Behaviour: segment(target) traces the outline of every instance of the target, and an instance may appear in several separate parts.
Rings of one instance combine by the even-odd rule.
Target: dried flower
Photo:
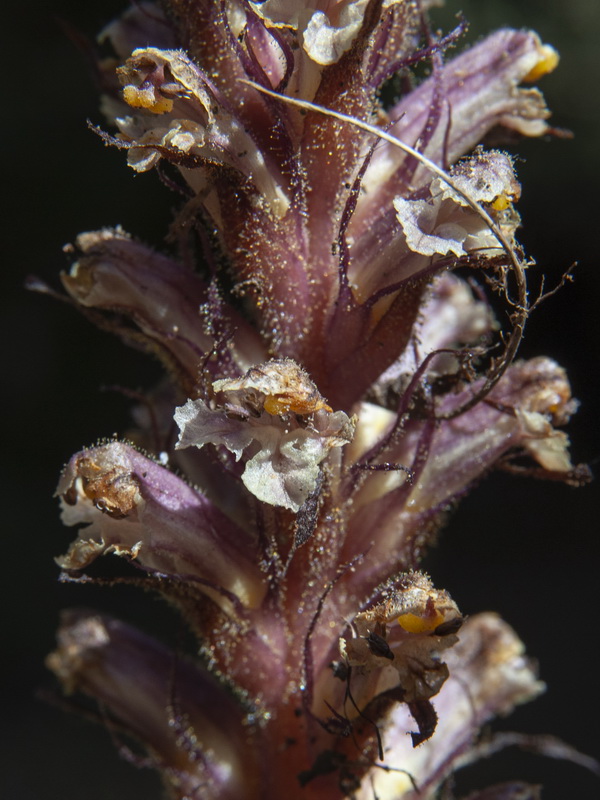
[[[332,2],[169,1],[137,4],[103,32],[118,57],[101,63],[104,87],[103,110],[114,133],[99,132],[105,141],[127,151],[127,162],[136,172],[155,169],[187,198],[171,230],[176,256],[159,255],[118,229],[82,234],[71,249],[75,262],[62,280],[69,295],[93,321],[159,356],[171,378],[148,398],[152,421],[138,411],[135,441],[106,441],[75,454],[65,468],[58,489],[64,524],[78,527],[76,539],[58,561],[64,580],[94,580],[94,564],[110,554],[129,562],[129,581],[157,591],[176,606],[198,638],[200,658],[187,658],[118,621],[88,612],[67,612],[49,665],[69,692],[80,691],[99,700],[111,724],[140,740],[174,798],[432,797],[450,773],[473,757],[482,724],[539,694],[542,688],[516,634],[492,613],[464,620],[452,598],[418,570],[420,560],[449,509],[499,461],[577,485],[588,477],[584,467],[572,467],[563,426],[576,408],[564,371],[550,358],[512,361],[528,314],[524,257],[516,241],[520,187],[509,155],[477,146],[493,128],[534,137],[547,131],[548,111],[538,90],[520,88],[554,68],[559,57],[532,32],[503,30],[451,60],[446,53],[462,29],[440,40],[428,28],[426,0],[340,0]],[[466,280],[465,269],[476,270],[509,304],[509,330],[496,350],[491,345],[501,326],[481,287]],[[387,111],[379,98],[382,85],[397,72],[404,77],[402,97]],[[431,77],[408,91],[411,65],[430,59]],[[518,797],[516,786],[491,791],[490,797]],[[193,252],[200,253],[196,271],[188,265]]]

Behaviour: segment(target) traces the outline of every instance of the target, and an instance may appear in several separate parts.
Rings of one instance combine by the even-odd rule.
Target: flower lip
[[[235,455],[237,460],[244,458],[245,464],[242,480],[247,488],[261,501],[297,512],[315,489],[320,473],[320,466],[332,448],[343,446],[351,440],[354,432],[354,421],[342,411],[333,412],[306,373],[291,359],[270,361],[249,370],[243,378],[218,380],[212,384],[213,400],[209,406],[203,399],[191,400],[175,411],[175,419],[180,429],[178,448],[193,446],[201,448],[208,443],[223,445]]]
[[[448,669],[441,660],[440,653],[452,647],[457,641],[456,633],[462,624],[462,618],[456,605],[445,591],[436,590],[427,576],[416,573],[408,573],[397,580],[395,587],[384,600],[359,613],[353,618],[350,633],[342,637],[339,642],[342,661],[352,668],[351,690],[356,709],[372,706],[380,699],[393,696],[409,706],[418,724],[419,733],[414,735],[415,744],[420,743],[431,736],[435,729],[435,714],[429,703],[430,699],[438,693],[448,677]],[[327,690],[321,682],[318,702],[326,701]],[[336,682],[329,685],[330,699],[335,695],[333,687],[340,688]]]
[[[507,715],[516,705],[529,701],[544,691],[545,685],[537,679],[535,667],[525,656],[523,645],[512,629],[495,614],[487,613],[468,618],[461,630],[460,639],[447,653],[446,658],[449,669],[449,676],[435,699],[438,723],[431,746],[413,748],[406,735],[412,725],[407,707],[399,704],[390,712],[385,740],[389,762],[401,765],[406,772],[375,772],[369,787],[363,786],[357,797],[361,800],[371,800],[373,788],[381,798],[430,796],[451,772],[473,761],[477,756],[475,744],[479,727],[496,715]],[[414,789],[414,783],[419,787],[418,795]]]
[[[266,0],[260,3],[252,2],[251,5],[255,11],[265,22],[268,27],[284,27],[295,31],[302,46],[303,53],[314,63],[321,66],[334,64],[349,50],[361,29],[369,0],[338,0],[332,3],[319,1],[314,4],[306,5],[293,0]]]

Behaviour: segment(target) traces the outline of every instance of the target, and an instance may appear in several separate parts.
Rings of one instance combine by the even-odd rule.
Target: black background
[[[152,631],[159,625],[167,637],[177,623],[157,600],[124,590],[110,591],[59,585],[52,557],[64,551],[73,533],[60,526],[53,493],[61,466],[72,453],[102,436],[123,432],[129,424],[127,400],[99,389],[104,384],[149,388],[161,374],[157,365],[96,330],[62,304],[23,291],[24,276],[32,272],[55,284],[67,262],[60,249],[80,231],[116,224],[158,246],[171,218],[172,198],[152,174],[136,176],[125,167],[123,153],[106,149],[85,126],[87,116],[99,123],[96,95],[84,63],[57,23],[62,18],[92,36],[124,7],[115,0],[86,5],[74,0],[21,3],[4,29],[2,96],[3,291],[2,378],[2,539],[0,585],[2,589],[2,768],[0,795],[8,800],[138,798],[159,798],[159,780],[118,760],[106,732],[38,701],[36,693],[53,685],[42,660],[52,648],[59,611],[65,606],[88,605],[117,613]],[[486,609],[498,610],[519,632],[549,686],[546,695],[498,724],[505,729],[558,735],[583,751],[599,757],[598,590],[598,485],[577,489],[494,474],[475,490],[456,512],[427,565],[437,585],[447,588],[467,615]],[[600,4],[586,0],[492,0],[453,3],[437,17],[447,30],[460,7],[471,22],[470,41],[503,24],[532,27],[562,52],[561,67],[541,84],[558,125],[573,130],[575,139],[525,142],[519,148],[524,228],[520,238],[539,265],[530,285],[545,271],[550,287],[573,261],[579,261],[575,282],[541,307],[531,320],[521,355],[549,354],[567,367],[582,407],[569,428],[575,461],[597,462],[600,451],[598,372],[600,279],[598,261],[600,158],[597,141],[600,122]],[[467,771],[459,780],[456,793],[511,777],[546,783],[544,799],[597,797],[599,782],[578,767],[512,751]]]

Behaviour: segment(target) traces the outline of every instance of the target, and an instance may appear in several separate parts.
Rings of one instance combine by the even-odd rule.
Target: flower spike
[[[588,477],[585,467],[572,465],[565,425],[577,408],[564,370],[549,357],[514,360],[529,312],[525,270],[531,266],[518,242],[520,185],[510,154],[483,146],[490,131],[536,137],[548,131],[548,109],[534,83],[558,64],[558,54],[530,31],[501,30],[450,59],[466,24],[444,37],[434,35],[428,16],[433,0],[168,0],[138,3],[102,33],[117,57],[99,64],[108,143],[122,149],[135,172],[155,170],[183,201],[169,230],[170,255],[154,252],[118,228],[84,233],[67,250],[75,261],[62,281],[73,302],[96,324],[159,356],[167,370],[167,378],[136,411],[132,441],[106,440],[71,457],[57,489],[64,524],[77,528],[74,542],[58,560],[62,580],[81,584],[127,582],[156,592],[176,607],[197,642],[190,653],[175,652],[124,623],[93,612],[66,613],[49,665],[66,691],[95,697],[109,726],[140,741],[173,800],[275,798],[415,800],[434,797],[456,769],[481,755],[481,727],[544,690],[517,634],[492,613],[464,617],[450,593],[419,569],[450,509],[496,467],[578,485]],[[534,795],[515,781],[478,793],[482,800]],[[386,109],[382,84],[397,72],[399,97]],[[410,71],[418,62],[430,62],[430,75],[412,88]],[[496,290],[508,311],[503,315],[485,293]]]

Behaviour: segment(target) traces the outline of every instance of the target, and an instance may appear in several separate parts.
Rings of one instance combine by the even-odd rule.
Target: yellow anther
[[[291,412],[302,415],[306,415],[322,409],[329,412],[333,411],[322,399],[315,400],[312,398],[295,397],[290,395],[268,395],[264,402],[264,410],[269,414],[274,416]]]
[[[126,85],[123,90],[123,98],[131,107],[138,108],[143,108],[157,114],[167,113],[173,110],[173,101],[155,93],[152,89],[140,89],[132,85]]]
[[[491,204],[492,208],[497,211],[502,211],[506,209],[510,206],[510,199],[505,195],[501,193]]]
[[[273,416],[286,413],[289,411],[290,407],[289,403],[286,403],[276,396],[267,396],[264,402],[264,410],[269,414]]]
[[[523,77],[522,81],[532,83],[537,81],[542,77],[555,69],[559,62],[559,54],[554,48],[549,45],[543,45],[540,49],[540,58],[536,65]]]
[[[441,613],[436,611],[434,616],[421,617],[411,613],[406,613],[399,616],[397,620],[401,627],[409,633],[427,633],[433,631],[444,621],[444,617]]]

